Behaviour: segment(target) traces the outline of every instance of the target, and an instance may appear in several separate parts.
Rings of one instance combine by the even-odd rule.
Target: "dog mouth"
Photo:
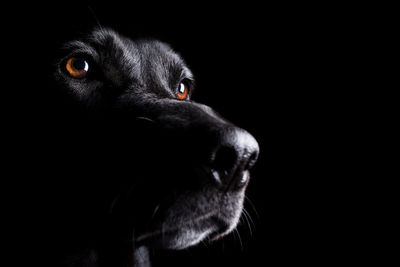
[[[178,222],[172,226],[169,224],[163,223],[153,231],[139,235],[135,240],[138,246],[145,245],[155,248],[172,249],[178,250],[193,246],[205,240],[211,242],[218,239],[231,230],[235,226],[216,215],[210,213],[193,220]]]
[[[242,212],[244,199],[244,186],[242,190],[234,191],[224,191],[205,184],[200,190],[185,190],[166,195],[164,198],[160,198],[153,202],[153,207],[146,217],[140,225],[134,226],[135,230],[134,237],[135,246],[139,246],[143,245],[154,248],[181,250],[198,244],[201,242],[212,242],[228,234],[237,226]]]

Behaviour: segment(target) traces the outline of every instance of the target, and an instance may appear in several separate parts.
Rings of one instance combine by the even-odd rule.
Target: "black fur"
[[[209,107],[190,100],[195,84],[193,75],[180,56],[166,44],[155,40],[130,40],[109,29],[98,28],[84,37],[64,43],[53,66],[52,81],[44,91],[49,101],[29,116],[40,118],[33,125],[49,131],[43,135],[43,131],[27,140],[31,152],[28,156],[37,157],[36,151],[41,151],[42,165],[29,166],[42,175],[35,181],[35,188],[42,186],[48,188],[35,198],[35,218],[47,218],[31,224],[43,248],[43,254],[36,253],[43,265],[56,266],[150,266],[147,249],[183,249],[205,241],[215,240],[229,233],[236,227],[241,213],[245,189],[249,180],[249,171],[258,158],[258,144],[250,134],[224,119]],[[65,66],[70,57],[80,58],[88,63],[89,69],[86,76],[78,79],[71,76]],[[178,88],[183,81],[190,92],[185,100],[177,99]],[[41,146],[41,142],[46,142],[46,146]]]

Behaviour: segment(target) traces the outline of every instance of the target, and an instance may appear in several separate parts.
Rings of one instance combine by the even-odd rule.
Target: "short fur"
[[[53,188],[42,203],[42,211],[52,215],[45,225],[40,225],[40,229],[49,233],[37,238],[46,238],[49,266],[150,266],[147,249],[183,249],[197,244],[202,241],[216,240],[232,231],[239,221],[250,170],[258,156],[258,144],[250,134],[227,121],[209,107],[191,100],[194,84],[194,76],[181,57],[166,44],[155,40],[131,40],[110,29],[96,29],[85,37],[66,43],[60,51],[60,56],[54,63],[52,90],[52,109],[44,113],[52,113],[57,119],[51,122],[51,138],[39,137],[47,142],[54,141],[54,145],[46,149],[43,163],[48,167],[43,173],[42,182]],[[65,69],[65,63],[71,56],[86,59],[90,67],[87,76],[81,80],[71,77]],[[185,82],[190,89],[187,100],[178,100],[176,96],[180,82]]]

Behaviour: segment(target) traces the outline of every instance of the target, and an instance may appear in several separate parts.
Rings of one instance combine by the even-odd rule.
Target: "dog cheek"
[[[55,84],[59,89],[54,89],[59,91],[60,94],[65,95],[73,95],[74,99],[81,103],[90,104],[95,103],[101,99],[101,94],[100,92],[104,85],[101,81],[95,80],[88,81],[84,80],[80,80],[68,77],[59,70],[54,73],[53,77]]]

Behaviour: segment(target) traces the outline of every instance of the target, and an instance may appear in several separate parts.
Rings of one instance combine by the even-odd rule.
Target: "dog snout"
[[[244,130],[233,126],[232,126],[227,129],[222,129],[220,136],[220,141],[212,153],[210,164],[210,170],[215,181],[218,185],[227,190],[234,190],[242,188],[247,185],[250,176],[249,171],[254,165],[257,160],[259,152],[259,146],[257,141],[251,134]]]
[[[166,100],[155,107],[158,113],[155,117],[154,124],[160,126],[159,130],[167,136],[168,143],[171,147],[171,149],[162,149],[171,155],[167,158],[176,158],[172,155],[179,155],[183,162],[189,162],[188,166],[197,166],[202,170],[195,184],[203,185],[210,183],[211,176],[211,183],[223,190],[238,190],[244,188],[248,183],[250,176],[250,170],[254,165],[257,160],[259,152],[259,145],[255,138],[247,131],[234,125],[226,120],[211,108],[203,104],[191,102],[184,102],[168,101]],[[205,170],[208,175],[203,176]]]

